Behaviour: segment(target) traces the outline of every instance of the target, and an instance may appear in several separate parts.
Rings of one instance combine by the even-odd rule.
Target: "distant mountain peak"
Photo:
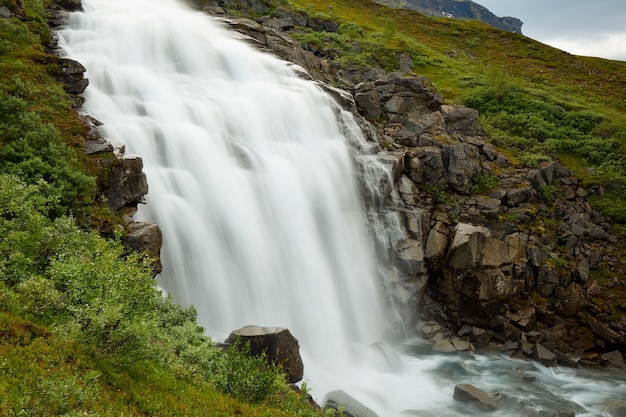
[[[494,14],[485,7],[470,0],[374,0],[377,2],[391,7],[400,8],[418,11],[431,16],[440,17],[446,17],[467,20],[478,20],[507,31],[522,34],[521,28],[523,23],[520,19],[513,17],[499,17]]]

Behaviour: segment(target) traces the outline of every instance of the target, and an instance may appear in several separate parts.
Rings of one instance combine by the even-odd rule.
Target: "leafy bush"
[[[216,387],[219,391],[246,402],[258,403],[264,400],[277,390],[277,381],[284,381],[284,377],[278,367],[268,362],[265,354],[257,356],[251,355],[249,343],[242,345],[238,340],[228,351],[219,367],[214,380]]]
[[[482,194],[492,190],[498,186],[499,182],[499,178],[495,175],[489,174],[481,175],[474,178],[472,186],[470,187],[470,191],[474,194]]]

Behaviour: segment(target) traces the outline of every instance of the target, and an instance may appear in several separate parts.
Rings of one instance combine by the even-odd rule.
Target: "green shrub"
[[[474,194],[483,194],[494,189],[498,186],[499,182],[498,176],[491,174],[487,174],[485,175],[481,175],[474,178],[472,186],[470,187],[470,191]]]
[[[215,385],[218,390],[242,401],[253,403],[259,403],[277,391],[277,381],[284,381],[284,377],[278,367],[268,362],[265,354],[251,356],[249,343],[243,345],[238,341],[230,347],[219,367],[214,380]]]

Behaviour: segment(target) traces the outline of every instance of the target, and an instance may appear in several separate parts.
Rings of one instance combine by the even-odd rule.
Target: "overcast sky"
[[[510,16],[520,18],[524,23],[522,30],[523,34],[539,41],[577,55],[597,56],[612,59],[626,60],[626,0],[472,0],[476,3],[482,5],[498,16]]]

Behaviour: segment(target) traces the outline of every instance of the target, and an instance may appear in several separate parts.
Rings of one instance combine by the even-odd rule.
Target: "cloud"
[[[626,61],[626,33],[615,33],[613,34],[606,34],[590,36],[572,36],[556,38],[549,38],[542,41],[547,44],[557,48],[571,53],[576,55],[593,56],[611,59]]]
[[[505,15],[520,18],[524,23],[522,31],[525,35],[542,42],[574,54],[580,55],[599,56],[604,58],[626,60],[626,1],[621,0],[473,0],[486,7],[499,16]]]

